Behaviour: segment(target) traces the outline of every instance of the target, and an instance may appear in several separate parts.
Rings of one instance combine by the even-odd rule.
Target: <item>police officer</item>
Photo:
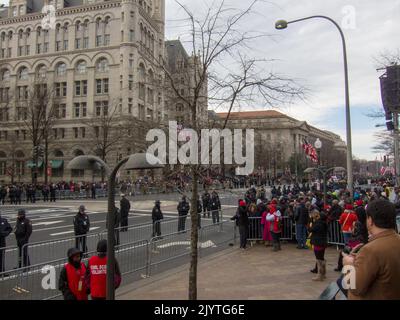
[[[8,223],[7,219],[1,217],[1,211],[0,213],[0,273],[5,271],[5,256],[6,238],[12,231],[12,226]]]
[[[203,217],[205,218],[207,213],[208,219],[210,216],[210,203],[211,197],[208,191],[206,190],[202,197],[203,209]]]
[[[128,219],[129,213],[131,206],[129,201],[124,194],[121,195],[122,199],[120,201],[121,221],[121,232],[125,232],[128,231]]]
[[[119,209],[115,207],[114,216],[114,227],[115,245],[120,245],[120,234],[119,236],[120,228],[121,216],[120,211]],[[107,229],[108,227],[108,220],[107,222]]]
[[[30,265],[30,261],[28,253],[28,248],[27,244],[29,243],[29,239],[32,233],[32,224],[30,220],[26,218],[26,213],[24,209],[19,209],[18,212],[16,226],[14,231],[16,239],[19,252],[19,256],[18,265],[19,268],[25,267]]]
[[[0,189],[0,204],[3,204],[4,205],[6,200],[7,192],[6,188],[3,185]]]
[[[86,271],[86,275],[85,277],[87,286],[90,291],[90,294],[93,300],[106,300],[106,282],[107,260],[107,240],[100,240],[97,245],[97,255],[92,257],[89,259]],[[115,273],[114,278],[115,290],[119,287],[121,283],[121,274],[119,266],[117,260],[115,260]]]
[[[160,207],[161,203],[158,199],[155,203],[155,205],[152,211],[153,231],[153,237],[157,236],[157,237],[161,238],[161,225],[160,225],[162,218],[163,220],[163,215]]]
[[[86,240],[86,236],[87,234],[90,230],[90,223],[88,215],[85,212],[85,208],[82,204],[79,208],[79,212],[77,214],[74,218],[73,222],[75,235],[76,237],[76,248],[81,250],[83,253],[87,253]]]
[[[210,204],[210,208],[212,212],[212,216],[213,224],[219,223],[219,211],[221,210],[221,206],[219,197],[216,191],[214,190],[212,193]]]
[[[183,196],[177,207],[179,219],[178,222],[178,232],[185,232],[185,225],[188,213],[190,209],[190,206],[188,202],[187,201],[186,196]]]

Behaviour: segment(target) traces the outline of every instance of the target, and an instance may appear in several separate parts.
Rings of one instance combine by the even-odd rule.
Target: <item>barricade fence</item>
[[[266,224],[262,224],[262,217],[249,217],[248,237],[247,238],[248,241],[259,241],[264,240],[264,228],[267,228]],[[333,221],[328,224],[328,244],[340,246],[344,246],[344,240],[343,235],[339,221]],[[291,217],[286,216],[282,217],[281,226],[282,230],[280,239],[288,241],[295,240],[295,223]],[[238,232],[236,224],[234,229],[235,235],[234,233],[235,244],[238,237]]]
[[[154,237],[149,240],[142,240],[116,246],[116,257],[119,264],[122,275],[127,275],[137,272],[141,272],[149,277],[155,271],[154,267],[166,262],[171,261],[180,257],[190,255],[190,232],[186,233],[180,233],[176,232],[171,234],[166,234],[161,237]],[[0,273],[0,299],[5,300],[39,300],[55,299],[63,297],[58,289],[58,284],[60,273],[63,267],[68,262],[67,258],[63,258],[36,264],[33,264],[29,267],[12,270],[7,273]],[[199,258],[207,250],[215,248],[232,240],[232,235],[233,223],[228,221],[218,223],[202,227],[199,231]],[[94,251],[88,251],[87,256],[91,256],[97,253]],[[225,224],[225,228],[221,228],[220,224]],[[83,258],[83,262],[87,263],[87,258]]]
[[[21,252],[27,252],[29,257],[30,265],[34,265],[42,263],[46,261],[51,261],[64,258],[68,250],[73,247],[78,247],[78,241],[82,249],[85,244],[86,251],[96,251],[98,240],[107,239],[107,231],[104,230],[98,233],[89,233],[83,236],[77,236],[62,238],[54,240],[29,243],[23,246]],[[178,231],[179,226],[184,218],[174,217],[164,219],[159,221],[125,227],[120,227],[115,229],[116,241],[117,245],[137,242],[142,241],[149,241],[155,236],[154,232],[158,229],[164,234],[172,234]],[[17,246],[2,248],[3,252],[4,272],[9,271],[19,265],[19,250]],[[185,225],[182,231],[187,231],[191,229],[191,220],[188,214]],[[207,220],[201,219],[204,226],[212,224],[212,220]],[[222,222],[223,216],[222,209],[219,214]]]

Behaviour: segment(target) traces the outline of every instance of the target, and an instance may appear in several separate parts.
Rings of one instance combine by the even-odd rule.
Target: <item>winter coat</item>
[[[78,213],[74,218],[73,222],[75,235],[83,235],[88,233],[90,229],[90,222],[89,218],[87,214],[82,214],[78,212]]]
[[[220,210],[221,208],[220,200],[218,195],[214,195],[211,197],[210,204],[210,209],[214,211],[216,210]]]
[[[160,220],[164,219],[163,218],[163,215],[161,210],[159,206],[154,206],[153,210],[152,211],[152,218],[153,222]]]
[[[339,223],[342,227],[342,232],[352,232],[354,224],[358,220],[357,216],[354,211],[350,210],[345,210],[341,216],[340,215]]]
[[[178,213],[180,215],[187,215],[190,209],[190,206],[188,202],[183,200],[181,201],[180,201],[177,207]]]
[[[14,231],[16,237],[17,243],[18,246],[22,246],[28,243],[30,237],[32,233],[32,224],[30,220],[26,218],[25,218],[21,220],[17,219],[16,225],[15,232]]]
[[[129,200],[125,198],[122,198],[120,201],[120,206],[121,216],[124,217],[128,216],[131,206]]]
[[[311,231],[311,236],[310,241],[311,239],[311,244],[317,246],[326,247],[328,244],[328,226],[326,222],[322,219],[318,219],[313,223],[312,227],[309,228],[310,233]]]
[[[362,247],[356,255],[354,263],[355,270],[354,274],[356,278],[356,285],[354,289],[350,289],[348,295],[349,300],[400,300],[400,254],[400,236],[393,230],[387,230],[370,238],[368,243]]]
[[[296,224],[303,225],[307,225],[309,222],[309,213],[306,207],[305,208],[305,204],[301,204],[296,208],[295,213],[295,220]]]
[[[333,205],[330,210],[328,218],[328,222],[335,221],[339,220],[341,215],[343,212],[343,211],[342,207],[337,204],[338,205]]]

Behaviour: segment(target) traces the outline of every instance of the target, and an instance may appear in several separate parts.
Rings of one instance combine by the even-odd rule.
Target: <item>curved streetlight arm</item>
[[[339,25],[336,21],[329,17],[321,15],[315,15],[308,17],[290,21],[286,23],[289,24],[299,22],[306,20],[318,18],[327,20],[333,23],[338,30],[341,36],[342,41],[344,62],[345,82],[345,90],[346,112],[346,116],[347,140],[347,162],[348,188],[350,192],[351,198],[353,198],[353,167],[352,150],[351,127],[350,99],[349,90],[349,79],[348,70],[347,51],[345,37],[343,32]]]
[[[114,282],[115,266],[115,233],[114,226],[116,209],[115,202],[115,182],[117,173],[120,169],[129,159],[129,156],[119,162],[115,168],[112,171],[108,179],[108,202],[107,225],[107,277],[106,292],[107,300],[115,300],[115,286]]]

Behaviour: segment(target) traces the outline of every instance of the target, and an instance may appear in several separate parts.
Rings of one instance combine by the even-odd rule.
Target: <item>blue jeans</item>
[[[345,245],[349,244],[348,243],[348,242],[352,236],[352,233],[348,232],[343,232],[343,236]]]
[[[306,245],[307,230],[305,225],[301,224],[296,224],[296,238],[299,247],[305,247]]]

